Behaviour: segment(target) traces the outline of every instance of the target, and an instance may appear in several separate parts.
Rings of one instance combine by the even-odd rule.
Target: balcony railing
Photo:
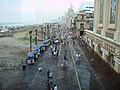
[[[111,39],[114,39],[114,34],[107,32],[105,32],[105,37],[107,37]]]
[[[101,35],[101,31],[99,30],[97,30],[97,34]]]

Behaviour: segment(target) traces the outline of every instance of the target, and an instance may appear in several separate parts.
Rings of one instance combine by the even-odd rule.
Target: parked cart
[[[31,52],[30,52],[28,54],[27,52],[27,57],[26,61],[27,59],[27,64],[31,64],[30,65],[34,64],[35,55]]]

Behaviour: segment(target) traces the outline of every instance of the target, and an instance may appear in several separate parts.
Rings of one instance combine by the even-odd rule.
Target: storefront
[[[120,73],[120,59],[118,57],[114,56],[115,65],[114,70],[118,73]]]
[[[106,61],[107,62],[113,67],[115,66],[114,57],[114,55],[110,52],[102,47],[101,48],[102,53],[103,51],[103,56],[105,57],[103,57]]]
[[[91,40],[91,49],[92,47],[93,51],[95,46],[93,40]]]
[[[98,47],[98,54],[102,56],[102,52],[101,48],[102,48],[99,44]]]

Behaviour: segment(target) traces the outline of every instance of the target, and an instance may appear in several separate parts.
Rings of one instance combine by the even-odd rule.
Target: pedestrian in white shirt
[[[57,85],[55,83],[54,88],[54,90],[57,90]]]
[[[40,73],[42,70],[42,66],[39,66],[38,69]]]

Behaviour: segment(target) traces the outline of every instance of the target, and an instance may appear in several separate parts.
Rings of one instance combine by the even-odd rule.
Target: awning
[[[27,52],[27,57],[30,58],[34,58],[35,57],[33,53],[29,52],[28,54]]]
[[[47,46],[45,44],[40,44],[39,47]]]
[[[43,43],[48,43],[50,41],[48,40],[44,40]]]
[[[53,40],[53,41],[57,39],[55,38],[50,39]]]
[[[33,53],[37,53],[38,52],[37,49],[33,49],[32,52]]]
[[[40,46],[35,46],[34,49],[39,50],[40,48]]]

